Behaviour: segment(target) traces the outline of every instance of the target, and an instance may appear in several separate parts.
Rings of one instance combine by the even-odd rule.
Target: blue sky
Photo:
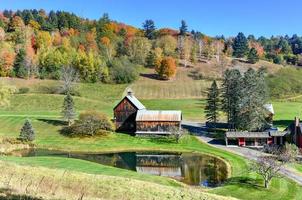
[[[285,35],[286,34],[290,35],[295,34],[302,35],[301,11],[302,5],[302,0],[219,0],[151,0],[147,1],[139,0],[0,0],[0,10],[7,9],[17,10],[18,9],[30,9],[34,8],[38,9],[42,8],[48,11],[52,9],[69,11],[86,18],[97,19],[104,13],[108,13],[111,19],[115,20],[139,27],[141,27],[144,19],[154,19],[157,28],[168,27],[178,29],[180,24],[180,20],[184,19],[187,23],[190,29],[198,30],[206,34],[213,36],[224,34],[226,36],[236,35],[239,31],[257,36]]]

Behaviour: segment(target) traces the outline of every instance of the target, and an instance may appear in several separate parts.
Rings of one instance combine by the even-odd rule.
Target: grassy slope
[[[219,149],[214,148],[206,144],[201,143],[193,137],[188,137],[182,140],[180,144],[161,143],[157,141],[153,141],[148,139],[144,139],[134,138],[130,136],[122,135],[116,135],[114,139],[110,141],[110,146],[107,146],[105,141],[97,146],[94,146],[95,150],[101,151],[104,150],[116,150],[116,146],[121,145],[124,150],[133,150],[133,148],[140,149],[153,149],[187,151],[191,151],[212,154],[227,160],[232,165],[232,177],[225,186],[214,189],[208,190],[208,192],[227,196],[231,196],[243,199],[255,199],[256,196],[259,199],[299,199],[298,194],[302,192],[302,188],[285,178],[274,179],[269,190],[264,189],[262,185],[262,180],[256,175],[250,171],[246,160],[241,157]],[[52,158],[45,157],[37,158],[24,158],[12,157],[8,158],[2,157],[2,159],[24,164],[37,166],[38,165],[71,169],[78,171],[85,170],[86,173],[99,173],[99,171],[91,164],[74,159],[65,159],[61,162],[57,159],[52,162]],[[106,173],[110,174],[111,173],[120,176],[128,176],[127,172],[120,173],[125,170],[110,168]],[[147,175],[144,180],[150,181]],[[139,179],[137,176],[131,176],[135,179]],[[254,194],[252,195],[244,195],[246,194]],[[85,166],[81,167],[85,163]]]
[[[185,199],[189,200],[194,199],[214,200],[223,199],[231,199],[207,193],[200,189],[196,189],[187,187],[174,187],[162,185],[155,183],[142,181],[121,177],[102,175],[89,174],[66,170],[52,169],[41,167],[34,167],[18,166],[14,164],[9,164],[5,162],[0,162],[0,166],[2,171],[2,175],[0,175],[0,186],[2,189],[0,193],[5,192],[5,188],[10,188],[14,194],[24,194],[25,190],[27,195],[42,197],[44,199],[98,199],[135,199],[139,200],[144,199]],[[27,198],[21,198],[16,196],[16,198],[8,198],[11,199],[29,199]],[[51,159],[56,162],[58,159]]]

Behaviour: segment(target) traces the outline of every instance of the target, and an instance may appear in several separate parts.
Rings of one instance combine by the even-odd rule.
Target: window
[[[248,146],[255,146],[255,139],[253,138],[246,138],[245,141],[245,145]]]

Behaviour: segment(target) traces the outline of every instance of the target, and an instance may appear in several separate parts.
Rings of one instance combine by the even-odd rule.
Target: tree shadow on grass
[[[50,124],[50,125],[59,126],[64,126],[68,125],[68,123],[64,121],[56,119],[43,119],[39,118],[38,121],[44,122]]]
[[[13,194],[12,191],[13,190],[1,188],[0,191],[0,200],[42,200],[42,198],[33,197],[25,195]]]
[[[245,187],[255,189],[264,189],[264,186],[259,185],[259,181],[260,182],[262,181],[259,179],[254,179],[247,177],[231,177],[233,178],[229,178],[226,182],[225,185],[239,185],[241,187]]]
[[[275,125],[273,126],[278,126],[287,127],[294,122],[292,121],[294,120],[274,120],[273,124]]]

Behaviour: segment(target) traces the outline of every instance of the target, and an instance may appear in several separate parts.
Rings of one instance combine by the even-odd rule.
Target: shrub
[[[283,60],[283,57],[280,55],[276,55],[273,59],[273,63],[278,64],[282,64]]]
[[[22,141],[33,141],[35,138],[35,132],[29,120],[26,120],[22,128],[21,127],[20,135],[18,139],[20,139]]]
[[[251,48],[248,54],[247,59],[249,63],[254,64],[258,62],[259,60],[259,56],[256,49],[255,48]]]
[[[31,90],[29,88],[25,87],[21,87],[20,89],[19,87],[18,93],[21,94],[25,94],[29,92]]]
[[[285,59],[288,64],[296,65],[298,62],[298,57],[296,55],[292,54],[286,54],[288,55],[284,55],[284,61]]]
[[[71,136],[88,136],[101,135],[105,134],[109,131],[113,131],[113,126],[111,122],[108,117],[104,114],[94,111],[87,111],[82,113],[81,113],[78,120],[76,120],[74,124],[73,124],[69,127],[65,127],[62,131],[62,133]]]
[[[109,71],[111,79],[114,83],[122,84],[123,83],[130,83],[134,81],[138,78],[138,66],[130,62],[127,58],[128,57],[121,57],[123,58],[118,58],[114,59],[110,65]]]

